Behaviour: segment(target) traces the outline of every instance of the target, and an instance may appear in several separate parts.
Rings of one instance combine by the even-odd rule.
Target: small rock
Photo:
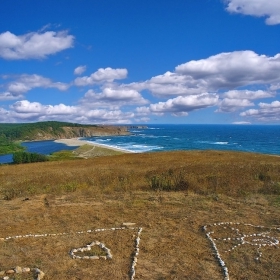
[[[123,225],[121,226],[130,227],[135,225],[135,223],[127,222],[126,222],[121,224]]]
[[[16,266],[15,269],[15,273],[21,274],[22,272],[22,268],[20,266]]]
[[[5,271],[0,271],[0,276],[4,276],[5,275]]]
[[[37,276],[37,280],[39,280],[43,279],[43,278],[45,275],[46,274],[42,271],[38,269],[39,271],[38,275]]]
[[[7,269],[6,274],[11,274],[15,273],[15,271],[11,269],[12,270],[8,270]]]
[[[24,268],[22,270],[23,273],[27,273],[31,271],[32,270],[28,267]]]
[[[98,260],[99,258],[99,256],[90,256],[89,259],[94,260]]]

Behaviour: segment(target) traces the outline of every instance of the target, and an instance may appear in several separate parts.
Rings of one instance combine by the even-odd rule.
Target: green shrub
[[[146,181],[148,182],[149,186],[152,190],[171,191],[187,191],[189,187],[189,184],[185,177],[183,172],[181,171],[175,171],[171,169],[170,168],[167,172],[158,174],[152,174],[150,173],[146,174]]]
[[[266,183],[265,183],[263,187],[258,191],[263,194],[274,195],[280,195],[280,182],[268,182]]]
[[[36,153],[22,152],[17,152],[13,154],[13,163],[16,164],[28,163],[37,162],[41,162],[48,161],[48,157],[45,155],[40,154]]]

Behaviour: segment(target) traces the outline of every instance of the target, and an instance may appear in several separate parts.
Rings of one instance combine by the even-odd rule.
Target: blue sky
[[[90,0],[1,0],[0,8],[0,122],[31,122],[53,120],[93,124],[165,123],[208,124],[280,124],[280,0],[164,0],[108,0],[104,1]]]

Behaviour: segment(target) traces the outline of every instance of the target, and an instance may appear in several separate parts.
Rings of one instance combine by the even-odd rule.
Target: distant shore
[[[125,153],[133,153],[133,152],[119,148],[111,147],[106,145],[94,143],[89,141],[83,140],[78,139],[80,138],[73,138],[69,139],[58,139],[53,142],[59,143],[66,144],[64,145],[71,146],[82,146],[87,144],[90,145],[104,148],[116,151],[119,151]]]

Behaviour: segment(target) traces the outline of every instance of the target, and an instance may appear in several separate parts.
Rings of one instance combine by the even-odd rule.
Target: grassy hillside
[[[0,167],[1,218],[0,237],[38,233],[69,233],[62,236],[8,239],[0,241],[0,254],[6,257],[0,258],[0,271],[9,269],[17,265],[33,267],[38,267],[46,273],[45,279],[129,279],[134,248],[135,230],[92,232],[86,233],[89,229],[118,227],[124,222],[135,222],[137,227],[143,227],[135,279],[224,279],[223,272],[210,242],[202,228],[205,225],[213,224],[207,227],[212,233],[221,256],[229,271],[230,279],[280,279],[280,252],[279,245],[268,246],[272,240],[280,239],[280,199],[280,164],[279,157],[235,152],[197,151],[195,152],[167,152],[140,154],[128,154],[71,161],[59,161]],[[90,243],[95,240],[103,242],[112,250],[113,259],[109,261],[75,260],[69,257],[70,250]],[[245,243],[228,252],[229,249],[238,244],[238,233],[248,236]],[[212,225],[220,222],[232,222],[232,225]],[[259,248],[252,243],[268,245]],[[28,279],[21,275],[17,275],[18,279]],[[260,233],[265,237],[252,237]],[[249,225],[262,225],[262,228]],[[262,254],[258,260],[260,250]]]

